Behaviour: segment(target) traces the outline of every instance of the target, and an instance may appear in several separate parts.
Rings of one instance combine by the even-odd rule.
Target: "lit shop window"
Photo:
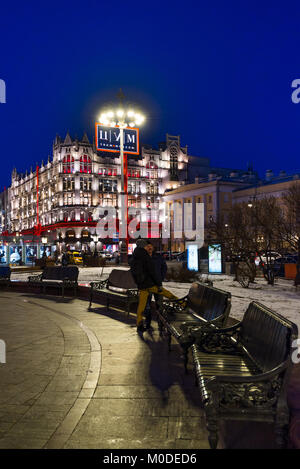
[[[74,171],[74,157],[69,156],[71,155],[66,155],[63,159],[63,173],[73,173]]]
[[[92,165],[91,158],[86,155],[84,155],[80,157],[80,172],[83,173],[91,173],[92,171]]]
[[[99,192],[117,192],[117,181],[109,179],[100,179],[99,182]]]

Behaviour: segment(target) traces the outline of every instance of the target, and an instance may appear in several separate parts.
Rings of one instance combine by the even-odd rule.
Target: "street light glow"
[[[117,108],[116,110],[110,109],[101,112],[99,120],[104,125],[112,127],[118,126],[122,128],[139,126],[144,123],[145,117],[139,112],[132,109],[127,110],[127,111],[121,108]],[[125,116],[130,118],[128,123]]]

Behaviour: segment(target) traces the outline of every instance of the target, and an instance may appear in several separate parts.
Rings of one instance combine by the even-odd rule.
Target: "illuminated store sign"
[[[120,152],[120,129],[117,127],[111,127],[105,126],[97,122],[95,125],[96,147],[98,151],[103,151]],[[124,135],[124,152],[131,154],[139,154],[139,128],[128,128],[123,129]]]

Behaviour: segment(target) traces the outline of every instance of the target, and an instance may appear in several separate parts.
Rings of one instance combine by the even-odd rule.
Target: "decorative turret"
[[[82,139],[82,143],[86,143],[89,144],[90,143],[87,135],[86,132],[85,132]]]
[[[64,143],[65,144],[72,144],[72,139],[69,133],[69,131],[68,131],[65,138]]]

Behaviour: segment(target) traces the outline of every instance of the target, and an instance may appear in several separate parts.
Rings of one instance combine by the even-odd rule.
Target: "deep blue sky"
[[[188,145],[190,154],[210,157],[212,165],[244,168],[250,160],[262,175],[266,169],[294,171],[300,169],[300,106],[291,102],[291,82],[300,76],[300,3],[283,1],[280,6],[272,1],[174,1],[128,2],[116,0],[112,2],[92,1],[72,1],[48,2],[2,2],[0,9],[0,77],[7,82],[7,104],[0,104],[0,153],[1,161],[0,188],[9,184],[12,167],[22,171],[47,157],[52,151],[52,142],[57,132],[63,137],[67,130],[81,137],[85,129],[92,138],[94,121],[101,106],[112,99],[121,86],[130,101],[139,103],[147,115],[147,122],[141,133],[141,142],[156,144],[164,139],[166,133],[181,135],[182,145]]]

